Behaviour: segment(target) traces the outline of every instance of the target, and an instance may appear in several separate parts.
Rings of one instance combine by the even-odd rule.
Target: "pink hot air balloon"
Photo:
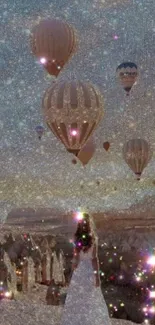
[[[130,167],[137,177],[137,180],[140,180],[141,175],[144,169],[147,165],[150,159],[151,159],[152,153],[150,149],[150,147],[146,140],[142,139],[132,139],[125,143],[125,144],[123,148],[123,156],[125,160],[129,167]]]
[[[76,33],[73,28],[67,23],[60,20],[54,19],[49,19],[41,21],[37,26],[35,26],[32,32],[31,39],[31,48],[33,53],[39,60],[43,65],[50,75],[53,75],[57,77],[60,72],[64,66],[68,61],[73,54],[75,53],[77,45],[77,37]]]
[[[78,157],[78,159],[83,163],[81,164],[86,165],[90,160],[93,156],[95,152],[95,144],[93,138],[89,139],[88,141],[83,148],[82,148],[77,157]]]

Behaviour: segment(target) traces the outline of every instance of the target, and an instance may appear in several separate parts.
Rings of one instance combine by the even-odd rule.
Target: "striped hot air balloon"
[[[34,55],[38,58],[50,75],[53,75],[57,77],[60,72],[71,56],[72,56],[76,49],[77,42],[77,38],[76,34],[74,30],[68,23],[58,20],[54,19],[53,20],[48,19],[42,21],[36,26],[34,28],[31,35],[31,48]]]
[[[146,140],[142,139],[132,139],[125,143],[125,144],[123,148],[123,155],[124,159],[128,165],[135,174],[137,176],[137,180],[140,180],[141,175],[144,169],[147,165],[152,156],[152,153],[149,145]]]
[[[90,84],[79,81],[68,81],[64,82],[58,82],[56,83],[46,91],[43,100],[43,110],[45,117],[46,122],[48,126],[55,135],[64,144],[68,151],[78,156],[78,154],[94,131],[98,125],[103,115],[103,101],[101,93],[94,86]]]
[[[132,87],[136,81],[137,79],[138,73],[138,69],[136,64],[132,62],[124,62],[117,67],[116,72],[124,89],[125,90],[127,95],[129,95],[129,93]]]

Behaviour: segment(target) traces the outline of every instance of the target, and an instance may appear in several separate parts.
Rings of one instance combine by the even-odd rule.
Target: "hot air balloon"
[[[86,143],[89,138],[97,127],[103,115],[103,101],[101,93],[96,89],[93,85],[79,81],[70,81],[62,82],[62,81],[56,83],[46,91],[43,100],[43,110],[45,117],[46,122],[48,126],[55,135],[65,146],[67,150],[75,155],[77,155]]]
[[[132,62],[124,62],[117,67],[116,72],[125,91],[126,91],[127,95],[129,95],[129,93],[132,87],[136,81],[137,79],[138,73],[138,69],[136,64]]]
[[[72,164],[77,164],[77,160],[75,159],[73,159],[72,162]]]
[[[107,152],[109,150],[110,144],[108,141],[103,143],[103,147]]]
[[[76,34],[74,30],[68,23],[59,20],[53,19],[54,20],[47,19],[42,21],[36,26],[34,28],[31,35],[31,48],[34,55],[38,58],[50,75],[53,75],[57,77],[60,72],[69,59],[73,54],[76,50],[77,38]]]
[[[149,144],[148,144],[146,140],[142,139],[132,139],[125,143],[125,144],[123,148],[123,156],[125,160],[129,167],[130,167],[137,177],[137,180],[140,180],[141,175],[144,169],[147,165],[152,155]]]
[[[95,152],[95,144],[93,138],[91,138],[91,140],[90,138],[81,150],[77,156],[80,161],[81,161],[83,165],[86,165],[90,160],[93,156]]]
[[[38,135],[38,138],[40,141],[44,132],[44,127],[40,125],[38,125],[38,127],[37,125],[35,129]]]

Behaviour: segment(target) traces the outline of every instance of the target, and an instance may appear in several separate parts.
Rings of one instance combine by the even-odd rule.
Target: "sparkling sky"
[[[151,195],[153,205],[154,203],[155,187],[153,183],[155,171],[154,157],[150,162],[148,166],[144,171],[141,182],[137,182],[132,172],[123,160],[122,153],[122,146],[126,140],[138,136],[146,139],[154,151],[155,141],[155,111],[154,107],[155,71],[155,21],[155,0],[122,0],[118,1],[108,0],[75,0],[46,0],[42,1],[34,0],[28,1],[10,0],[0,3],[0,148],[0,207],[1,219],[14,207],[29,206],[34,208],[39,206],[52,207],[67,211],[75,209],[81,206],[86,206],[92,211],[104,211],[112,209],[125,209]],[[79,46],[76,54],[62,72],[59,78],[64,80],[74,78],[90,81],[98,86],[103,94],[105,105],[105,115],[99,127],[95,133],[96,153],[90,163],[85,168],[79,163],[73,166],[72,162],[73,156],[67,152],[63,146],[46,127],[42,116],[41,105],[43,94],[53,80],[31,54],[29,40],[30,32],[37,22],[48,17],[62,19],[71,23],[77,30],[79,37]],[[137,63],[139,70],[139,77],[131,92],[130,98],[126,98],[125,94],[116,77],[116,69],[119,64],[128,60]],[[46,131],[41,141],[38,140],[35,129],[36,125],[44,125]],[[105,152],[103,148],[103,141],[109,141],[111,145],[109,152]]]

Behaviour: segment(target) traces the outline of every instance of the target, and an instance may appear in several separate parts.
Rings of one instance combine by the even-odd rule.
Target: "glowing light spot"
[[[149,311],[151,312],[149,313],[155,313],[155,307],[153,307],[155,306],[151,307]]]
[[[149,294],[150,298],[155,298],[155,291],[150,291]]]
[[[76,217],[77,221],[81,221],[83,218],[83,213],[82,212],[78,212],[76,215]]]
[[[118,40],[119,36],[118,38],[118,35],[114,35],[113,38],[114,40]]]
[[[47,62],[46,58],[42,57],[41,59],[40,57],[40,62],[41,64],[45,64]]]
[[[122,275],[120,275],[119,278],[121,280],[125,277]]]
[[[147,312],[147,307],[144,307],[143,310],[145,312]]]
[[[75,130],[71,130],[71,135],[76,136],[77,135],[77,131]]]
[[[148,265],[155,266],[155,256],[152,256],[148,259],[147,263]]]
[[[11,292],[5,292],[5,297],[7,298],[11,297]]]

